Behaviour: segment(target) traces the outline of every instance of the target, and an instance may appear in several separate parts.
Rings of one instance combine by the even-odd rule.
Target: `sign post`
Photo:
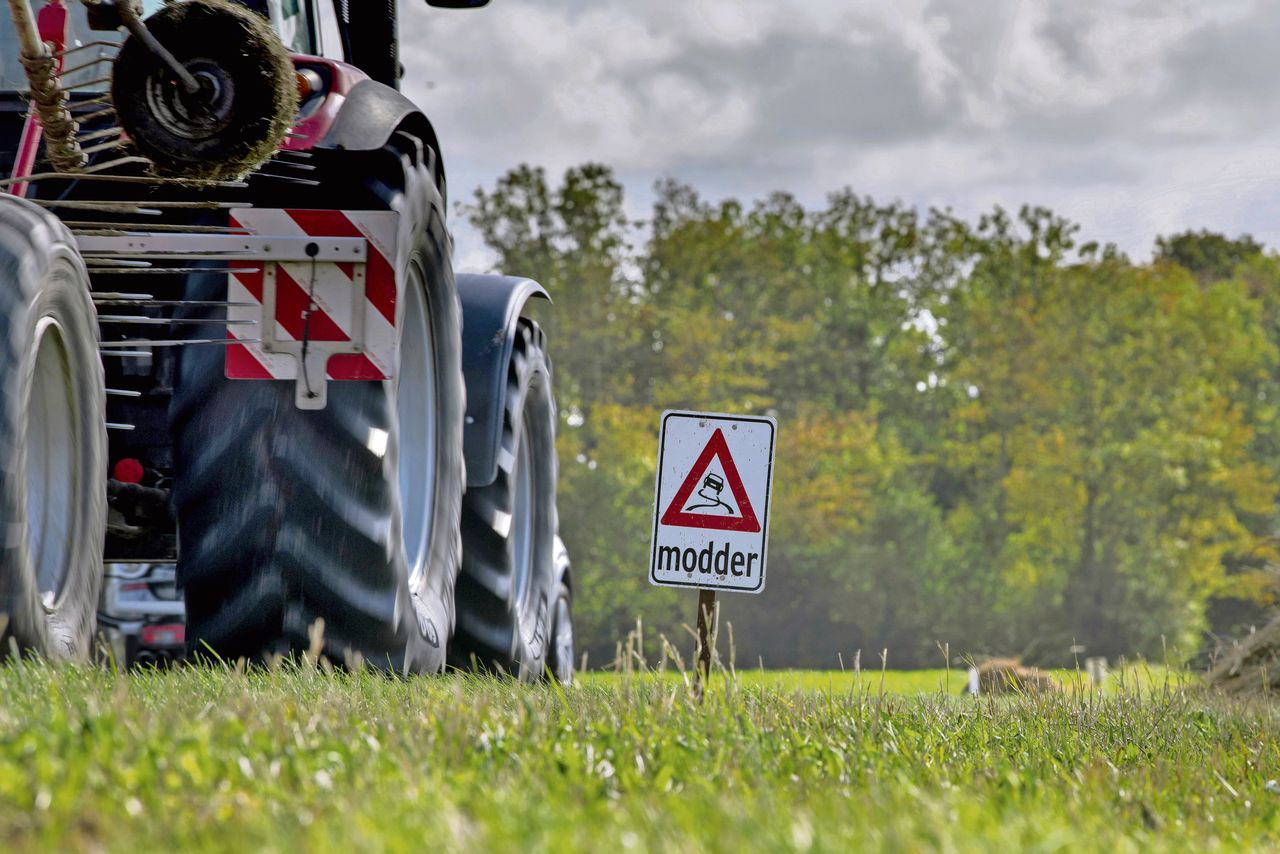
[[[697,621],[696,619],[698,649],[695,685],[699,686],[709,678],[712,656],[712,631],[716,621],[716,591],[712,589],[699,589]]]
[[[716,615],[716,596],[719,590],[758,594],[764,589],[776,422],[771,418],[668,410],[662,415],[655,494],[655,511],[649,581],[658,586],[698,588],[699,592],[697,623],[698,640],[697,673],[699,684],[709,676],[712,657],[712,636]]]

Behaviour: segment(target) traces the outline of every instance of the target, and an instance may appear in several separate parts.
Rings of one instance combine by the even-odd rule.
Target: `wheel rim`
[[[224,130],[231,124],[234,114],[235,83],[224,69],[210,59],[196,59],[184,64],[201,87],[195,94],[188,94],[167,69],[151,76],[147,81],[145,96],[148,108],[158,123],[174,135],[191,140],[207,139]]]
[[[417,267],[411,267],[405,295],[406,300],[397,389],[397,415],[400,439],[398,468],[402,513],[402,535],[405,554],[409,569],[411,589],[417,590],[425,574],[432,528],[436,474],[437,444],[436,373],[433,332],[425,297],[422,273]]]
[[[512,541],[515,594],[514,601],[522,611],[525,607],[533,572],[534,528],[534,462],[532,455],[527,423],[522,431],[516,460],[514,506],[512,510]]]
[[[78,480],[75,406],[73,402],[73,379],[62,330],[54,318],[42,318],[37,325],[35,336],[36,357],[29,402],[26,450],[26,483],[27,543],[43,603],[47,609],[55,608],[66,581],[71,537],[70,522],[74,515],[72,506]]]
[[[562,595],[557,601],[554,623],[554,656],[553,665],[556,677],[563,682],[567,682],[572,678],[574,655],[574,641],[571,612],[568,600]]]

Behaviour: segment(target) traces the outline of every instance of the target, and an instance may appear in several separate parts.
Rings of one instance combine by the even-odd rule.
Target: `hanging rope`
[[[20,59],[28,77],[32,107],[36,112],[45,137],[46,156],[57,172],[77,171],[86,164],[87,158],[74,136],[79,126],[66,107],[67,96],[59,81],[59,62],[40,38],[28,0],[9,0],[18,37],[22,47]]]

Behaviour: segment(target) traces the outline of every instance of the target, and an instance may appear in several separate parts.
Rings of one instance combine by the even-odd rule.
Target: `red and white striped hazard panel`
[[[379,380],[392,378],[395,369],[397,296],[396,251],[399,217],[395,212],[265,209],[237,209],[231,212],[230,225],[261,237],[296,238],[363,238],[368,244],[362,261],[309,260],[269,260],[236,260],[229,265],[233,272],[228,277],[228,320],[258,320],[258,325],[228,325],[228,337],[243,341],[226,347],[226,377],[234,379],[299,379],[299,358],[290,351],[306,338],[311,352],[328,351],[326,378],[334,380]],[[274,289],[274,328],[263,315],[270,289]],[[363,291],[363,304],[355,297]]]

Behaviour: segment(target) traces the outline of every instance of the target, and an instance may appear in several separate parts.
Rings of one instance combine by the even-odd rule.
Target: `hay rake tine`
[[[250,267],[241,268],[219,267],[171,267],[119,268],[97,268],[91,267],[87,270],[93,275],[137,274],[164,275],[186,274],[197,273],[238,274],[250,274],[262,272],[262,268]]]
[[[173,324],[192,325],[213,323],[230,326],[244,326],[257,325],[259,321],[250,319],[237,320],[204,318],[155,318],[143,316],[99,315],[97,319],[101,323],[128,325],[166,325]]]
[[[162,339],[144,339],[129,339],[117,341],[101,342],[99,349],[104,352],[112,352],[121,348],[144,347],[177,347],[191,345],[214,345],[227,346],[237,344],[260,344],[262,339],[250,338]]]
[[[96,40],[59,51],[53,54],[57,58],[64,58],[81,51],[94,47],[107,47],[116,50],[120,47],[120,43],[102,40]]]
[[[101,300],[96,298],[92,301],[98,306],[123,306],[147,308],[179,307],[202,308],[216,308],[237,307],[256,308],[260,305],[256,303],[224,301],[176,300],[159,300],[145,299],[141,300],[119,299],[105,299]]]

